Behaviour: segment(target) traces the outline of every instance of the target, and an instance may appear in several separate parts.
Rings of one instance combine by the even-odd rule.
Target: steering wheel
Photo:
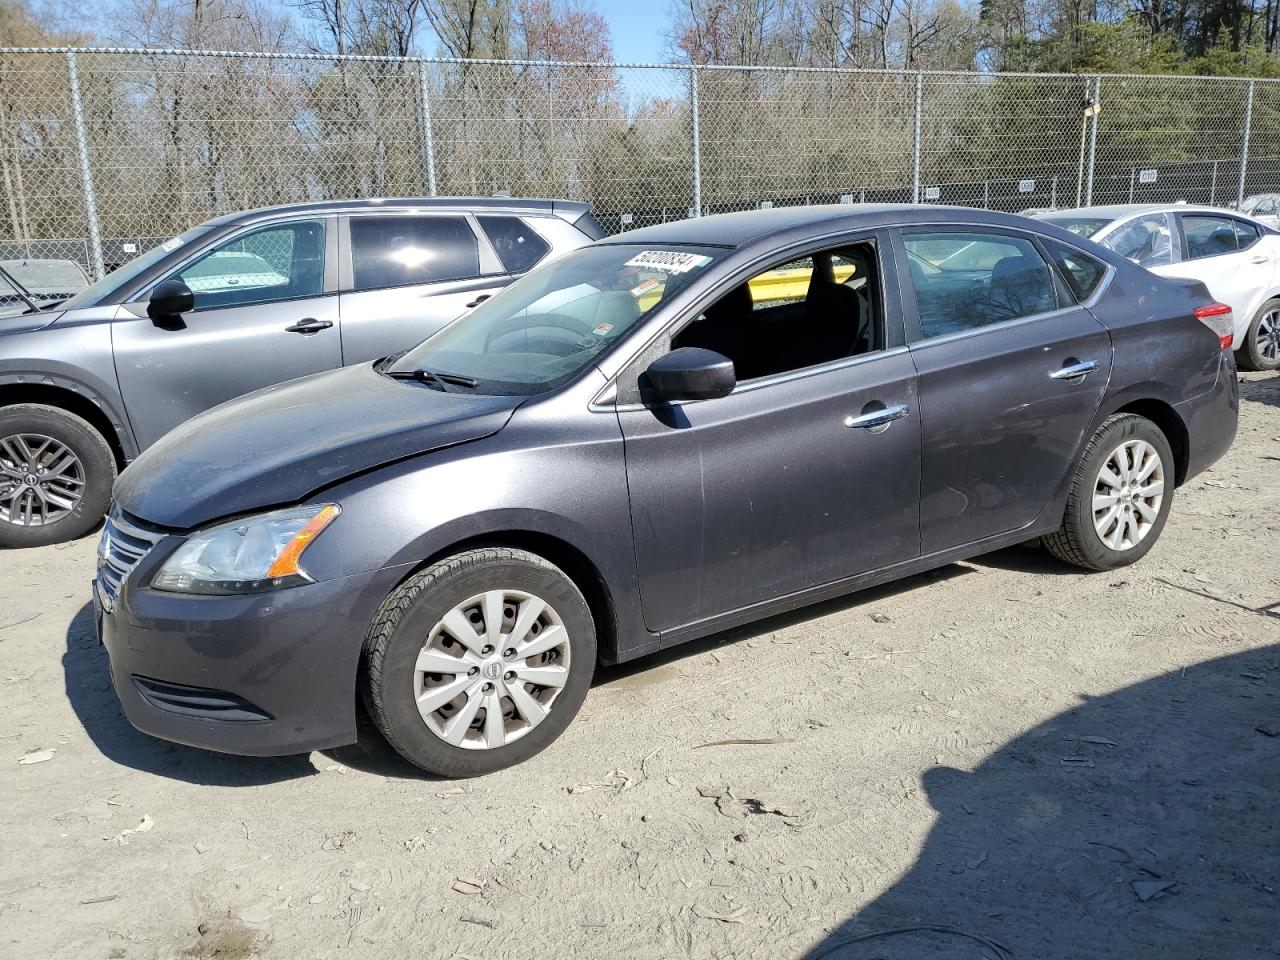
[[[564,314],[553,313],[519,315],[511,317],[495,325],[487,334],[485,344],[486,351],[499,339],[512,333],[520,332],[524,333],[536,329],[544,331],[561,331],[559,338],[555,333],[548,334],[554,339],[566,339],[565,333],[569,334],[575,342],[588,334],[590,328],[587,322]]]

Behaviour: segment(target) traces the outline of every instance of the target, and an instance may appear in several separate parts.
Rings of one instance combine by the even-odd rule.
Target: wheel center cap
[[[481,673],[486,679],[493,680],[497,679],[503,672],[503,665],[502,661],[498,659],[487,661],[481,668]]]
[[[33,474],[28,474],[24,476],[23,482],[27,486],[32,487],[37,485],[39,481],[37,476]]]

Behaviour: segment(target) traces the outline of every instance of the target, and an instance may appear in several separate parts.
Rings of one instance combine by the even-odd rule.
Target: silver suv
[[[102,519],[117,470],[175,426],[206,409],[250,391],[307,374],[396,354],[418,343],[537,264],[604,235],[587,204],[568,201],[458,198],[423,200],[368,200],[290,205],[228,215],[204,223],[140,256],[64,302],[30,300],[27,312],[0,317],[0,546],[32,546],[61,542],[85,534]]]

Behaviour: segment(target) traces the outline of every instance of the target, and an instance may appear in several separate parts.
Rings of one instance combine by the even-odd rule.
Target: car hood
[[[445,393],[419,383],[391,380],[366,363],[277,385],[220,405],[180,425],[149,448],[119,476],[113,493],[116,504],[128,513],[156,525],[186,530],[211,520],[301,500],[313,491],[373,467],[495,434],[524,398]]]
[[[20,302],[0,304],[0,335],[26,333],[41,329],[51,324],[65,312],[59,309],[29,313],[26,303]]]

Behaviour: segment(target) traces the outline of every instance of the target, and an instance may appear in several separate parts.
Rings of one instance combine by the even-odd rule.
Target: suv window
[[[1186,242],[1188,257],[1192,259],[1216,256],[1234,252],[1238,249],[1233,218],[1204,215],[1184,215],[1181,220]]]
[[[1082,252],[1053,240],[1042,238],[1044,246],[1053,262],[1059,269],[1076,299],[1082,302],[1088,300],[1093,294],[1106,276],[1107,266],[1101,261]]]
[[[478,216],[478,221],[493,246],[507,273],[516,274],[527,272],[550,251],[550,245],[528,224],[518,217],[504,216]]]
[[[1168,214],[1154,213],[1134,218],[1124,223],[1098,241],[1101,245],[1142,266],[1147,267],[1172,264],[1179,258],[1175,256],[1172,227]]]
[[[928,339],[1054,310],[1058,305],[1053,278],[1048,264],[1030,240],[1009,235],[981,233],[920,233],[903,234],[910,276],[915,292],[922,336]]]
[[[863,243],[818,253],[769,268],[725,294],[679,332],[672,340],[672,349],[689,346],[712,349],[732,359],[739,382],[814,366],[870,352],[883,344],[883,318],[877,257],[873,244]]]
[[[349,222],[352,252],[353,289],[359,291],[406,285],[475,278],[480,275],[478,241],[466,218],[450,216],[388,216],[384,217],[352,217]]]
[[[174,274],[194,292],[196,310],[238,306],[304,297],[321,296],[324,289],[325,222],[321,219],[271,225],[240,234],[216,246]]]

